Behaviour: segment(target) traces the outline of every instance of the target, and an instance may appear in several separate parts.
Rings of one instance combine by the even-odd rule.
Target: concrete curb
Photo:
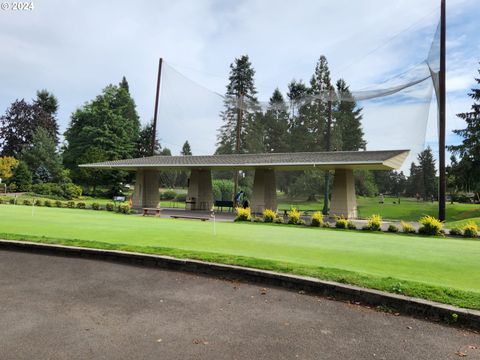
[[[156,255],[119,251],[46,244],[24,241],[0,240],[0,249],[66,256],[70,256],[101,260],[180,271],[205,274],[216,277],[251,282],[290,289],[325,296],[333,297],[338,300],[344,300],[371,306],[382,306],[397,312],[436,321],[442,321],[457,326],[461,326],[480,331],[480,311],[461,308],[422,299],[416,298],[329,281],[320,280],[315,278],[278,273],[271,271],[185,259],[179,259],[167,256]]]

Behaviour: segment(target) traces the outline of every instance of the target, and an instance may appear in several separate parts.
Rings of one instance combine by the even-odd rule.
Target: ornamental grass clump
[[[323,227],[324,225],[323,214],[319,211],[312,213],[311,224],[311,226],[316,227]]]
[[[368,218],[367,227],[372,231],[381,231],[382,219],[381,215],[377,214],[373,214]]]
[[[272,223],[276,217],[276,212],[270,209],[265,209],[263,212],[263,221],[266,223]]]
[[[470,221],[468,222],[467,222],[463,228],[463,236],[466,237],[473,238],[477,237],[479,229],[476,223]]]
[[[416,231],[412,224],[411,224],[407,222],[401,221],[402,232],[412,234],[412,233],[416,233]]]
[[[296,208],[292,208],[288,213],[288,223],[291,224],[298,224],[300,220],[300,213]]]
[[[418,229],[420,234],[429,235],[441,235],[443,226],[442,222],[434,217],[429,215],[427,215],[420,218],[419,222],[422,226]]]
[[[252,218],[251,213],[251,209],[249,208],[245,208],[237,207],[236,210],[236,216],[235,221],[251,221]]]

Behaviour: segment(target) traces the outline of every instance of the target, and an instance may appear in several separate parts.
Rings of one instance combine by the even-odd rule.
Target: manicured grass
[[[480,228],[480,217],[472,217],[474,218],[469,218],[457,221],[449,222],[447,224],[448,228],[456,227],[460,227],[460,228],[467,224],[469,221],[476,223]]]
[[[398,198],[394,197],[385,197],[384,204],[379,204],[379,197],[358,197],[357,202],[359,217],[366,218],[374,214],[379,214],[385,219],[412,221],[418,221],[419,218],[425,215],[438,216],[438,202],[428,202],[418,201],[412,198],[401,198],[398,205]],[[447,222],[451,222],[474,217],[480,217],[480,205],[476,204],[446,203],[447,217]],[[290,200],[284,196],[279,196],[279,209],[286,209],[295,207],[302,211],[307,210],[317,210],[321,211],[323,207],[323,201],[313,202],[309,202],[298,200]]]
[[[234,223],[217,223],[215,236],[212,222],[205,222],[122,215],[100,211],[36,207],[32,216],[32,207],[5,205],[0,205],[0,238],[16,239],[153,253],[262,268],[311,276],[420,297],[461,306],[480,309],[480,241],[457,239],[429,238],[425,237],[302,227],[272,224]]]

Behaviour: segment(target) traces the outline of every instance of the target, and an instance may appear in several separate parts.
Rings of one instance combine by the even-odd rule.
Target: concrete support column
[[[256,169],[255,171],[252,197],[250,206],[253,213],[262,213],[264,209],[271,209],[275,211],[277,210],[277,202],[276,187],[275,174],[274,170],[266,169]]]
[[[159,203],[159,171],[153,170],[138,170],[136,174],[136,181],[134,191],[132,198],[132,207],[136,209],[147,208],[156,208]]]
[[[188,190],[187,197],[186,210],[200,210],[209,211],[213,206],[213,194],[212,187],[211,170],[206,170],[192,169],[190,174]]]
[[[357,218],[357,207],[355,191],[355,184],[353,170],[337,169],[336,168],[334,177],[330,215],[348,218]]]

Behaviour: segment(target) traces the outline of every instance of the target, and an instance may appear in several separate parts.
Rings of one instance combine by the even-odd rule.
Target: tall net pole
[[[445,141],[446,125],[446,110],[445,112],[446,104],[446,0],[441,0],[441,5],[440,54],[439,88],[439,203],[438,216],[441,221],[446,220],[446,186],[445,163],[445,149],[446,145]]]
[[[332,112],[332,102],[330,95],[327,105],[327,118],[326,141],[326,152],[331,151],[331,134]],[[326,170],[324,181],[325,195],[323,208],[322,213],[327,216],[329,209],[329,199],[330,171]],[[331,96],[331,91],[330,94]]]
[[[237,112],[237,117],[236,138],[236,142],[235,151],[238,155],[240,153],[241,131],[242,126],[243,110],[243,94],[240,93],[238,100],[239,104]],[[239,170],[235,170],[234,175],[234,203],[236,200],[236,195],[238,191],[239,174]],[[236,205],[238,204],[233,204]]]
[[[160,90],[162,67],[163,60],[161,57],[159,60],[158,71],[157,80],[156,93],[154,111],[154,115],[152,127],[151,151],[151,156],[155,155],[156,142],[157,120],[158,109]]]

